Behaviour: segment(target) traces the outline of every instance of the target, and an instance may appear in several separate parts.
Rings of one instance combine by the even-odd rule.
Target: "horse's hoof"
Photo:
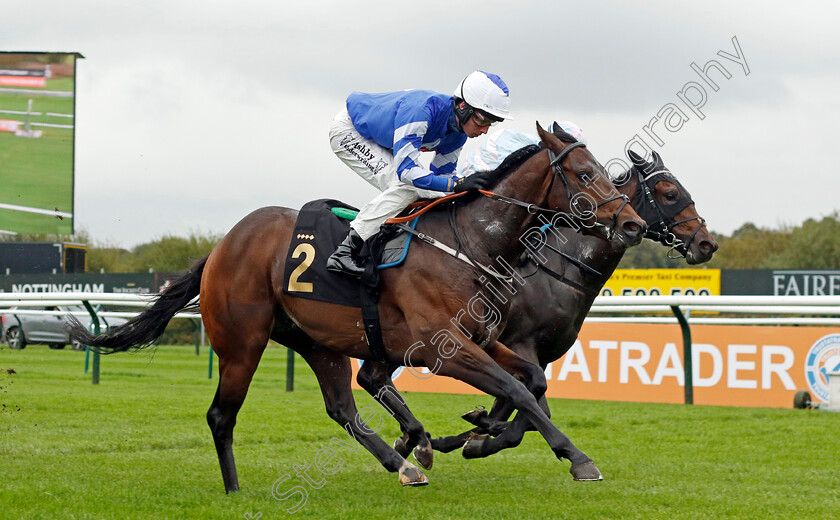
[[[480,418],[488,415],[487,411],[484,407],[480,406],[472,410],[461,415],[462,419],[474,425],[479,426],[477,422]]]
[[[404,486],[424,486],[429,483],[428,478],[419,470],[409,462],[405,461],[399,471],[399,481]]]
[[[600,481],[604,479],[601,473],[592,461],[583,463],[570,467],[570,473],[572,474],[575,481]]]
[[[433,463],[434,459],[434,452],[430,442],[423,446],[418,446],[413,450],[414,457],[420,465],[423,468],[428,470],[432,468]]]
[[[480,435],[472,435],[464,444],[462,450],[462,456],[467,459],[474,459],[483,457],[482,451],[484,442],[490,436],[485,434]]]
[[[404,436],[399,438],[394,441],[393,447],[401,457],[406,458],[411,452],[411,448],[406,444],[407,436]]]

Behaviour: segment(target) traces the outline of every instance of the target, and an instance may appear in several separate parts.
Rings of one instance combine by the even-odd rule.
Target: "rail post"
[[[194,326],[196,335],[195,344],[195,355],[198,356],[200,355],[200,343],[202,342],[203,332],[201,325],[201,319],[199,318],[197,322],[193,319],[190,319],[190,323]]]
[[[294,387],[294,360],[295,352],[291,349],[287,347],[287,356],[286,379],[286,392],[292,392]]]
[[[693,404],[693,378],[692,355],[692,344],[690,327],[686,318],[678,305],[670,305],[671,309],[678,321],[682,330],[684,356],[684,396],[685,404]]]
[[[91,317],[92,333],[98,336],[100,333],[100,325],[97,314],[91,305],[88,300],[83,300],[82,303],[89,313]],[[100,374],[100,354],[98,349],[93,350],[92,375],[92,384],[96,385],[99,384]],[[86,350],[90,349],[88,346]]]

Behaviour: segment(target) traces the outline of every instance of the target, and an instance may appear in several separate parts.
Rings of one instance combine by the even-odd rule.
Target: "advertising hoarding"
[[[828,397],[827,373],[840,368],[840,327],[794,327],[694,325],[692,329],[693,396],[695,404],[710,405],[788,408],[793,406],[793,397],[798,390],[808,390],[816,401],[826,402]],[[576,343],[567,354],[547,367],[548,397],[639,402],[684,403],[684,376],[682,335],[679,325],[585,323]],[[395,372],[394,384],[401,391],[481,394],[477,390],[459,381],[431,373],[427,369],[402,367]],[[353,370],[358,371],[358,363],[353,362]]]

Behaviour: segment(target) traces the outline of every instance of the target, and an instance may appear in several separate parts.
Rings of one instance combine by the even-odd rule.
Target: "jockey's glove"
[[[457,181],[453,188],[453,192],[461,192],[471,190],[488,189],[493,182],[484,175],[474,174],[462,178]]]

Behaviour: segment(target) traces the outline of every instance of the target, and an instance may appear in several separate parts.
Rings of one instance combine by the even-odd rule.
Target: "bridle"
[[[574,222],[585,228],[605,228],[606,239],[610,240],[616,235],[618,216],[630,200],[628,196],[620,194],[601,200],[595,204],[595,210],[606,204],[615,200],[622,199],[622,203],[613,215],[611,227],[597,222],[588,225],[588,219],[581,218],[577,213],[585,213],[581,210],[570,216],[564,212],[550,209],[543,207],[545,201],[540,205],[526,203],[516,199],[484,190],[477,190],[482,194],[492,199],[525,208],[529,214],[546,213],[553,215],[563,214]],[[558,154],[547,148],[549,156],[549,167],[554,171],[546,195],[546,201],[551,192],[555,179],[559,177],[566,190],[567,198],[573,206],[577,205],[569,178],[562,166],[562,162],[569,154],[573,150],[577,148],[586,148],[585,143],[575,142],[567,146]],[[584,193],[580,191],[576,193]]]
[[[658,242],[670,248],[667,254],[668,258],[675,259],[685,257],[700,229],[705,226],[705,219],[699,216],[691,217],[675,221],[675,217],[688,206],[694,204],[689,195],[682,203],[670,208],[666,212],[655,199],[648,183],[658,176],[670,175],[669,183],[677,180],[670,171],[666,169],[658,170],[646,175],[642,174],[641,170],[637,165],[636,169],[638,176],[639,186],[644,195],[644,200],[656,213],[658,221],[651,223],[646,217],[645,221],[649,224],[645,237]],[[672,230],[677,226],[693,220],[698,220],[699,224],[687,241],[679,240]],[[640,213],[650,213],[640,207]],[[678,252],[678,256],[671,256],[674,251]],[[654,187],[659,179],[653,183]],[[686,192],[681,188],[681,193]],[[677,181],[678,186],[682,188]]]
[[[563,149],[560,154],[556,154],[549,149],[550,166],[554,169],[556,176],[560,178],[566,188],[567,196],[574,206],[578,203],[573,199],[573,195],[571,191],[570,179],[563,169],[562,164],[563,159],[567,156],[570,151],[576,148],[586,148],[585,144],[580,142],[576,142]],[[596,221],[591,227],[602,227],[607,229],[605,233],[607,240],[611,240],[615,235],[617,228],[619,215],[626,205],[629,204],[629,197],[619,193],[612,197],[603,199],[595,204],[595,210],[606,204],[615,200],[622,199],[622,203],[613,215],[612,220],[612,225],[608,227]],[[552,183],[555,180],[553,176]],[[549,194],[551,189],[550,185]]]
[[[482,195],[488,198],[524,208],[530,214],[534,215],[540,213],[552,215],[552,223],[557,215],[563,215],[570,218],[574,223],[587,228],[602,227],[607,228],[606,236],[608,241],[615,237],[618,215],[630,201],[629,197],[623,194],[619,194],[596,203],[595,210],[605,204],[615,200],[621,199],[622,203],[613,216],[611,229],[600,223],[587,224],[586,220],[577,215],[569,215],[564,212],[546,208],[547,202],[552,190],[555,179],[559,177],[565,188],[570,205],[575,203],[570,180],[562,166],[562,162],[573,149],[586,147],[584,143],[576,142],[564,148],[559,154],[555,154],[551,149],[547,149],[549,156],[549,166],[553,172],[544,201],[539,205],[530,203],[482,189],[476,190]],[[466,241],[462,240],[455,222],[455,204],[449,204],[449,221],[456,243],[456,249],[453,250],[438,243],[433,245],[447,251],[450,255],[460,258],[460,251],[464,250],[467,259],[474,256],[466,246]],[[511,277],[502,275],[492,269],[470,260],[469,263],[498,279],[510,283]],[[549,246],[564,257],[572,261],[582,269],[599,276],[598,272],[554,248]],[[404,229],[414,234],[419,234],[403,225]],[[542,232],[550,224],[546,224],[541,228]]]

